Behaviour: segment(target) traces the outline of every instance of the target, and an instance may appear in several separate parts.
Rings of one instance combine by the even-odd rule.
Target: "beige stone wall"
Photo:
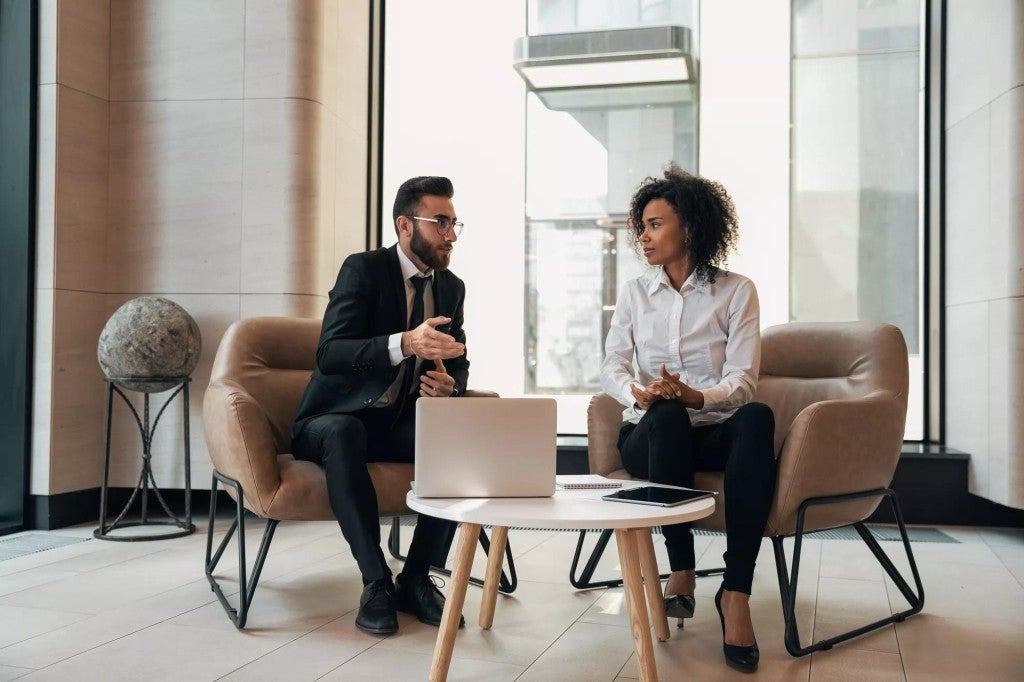
[[[219,340],[232,321],[254,315],[320,316],[341,258],[364,248],[369,1],[363,0],[45,0],[41,2],[39,216],[34,427],[31,493],[48,495],[99,486],[102,474],[105,385],[95,357],[97,336],[109,315],[128,299],[155,294],[178,302],[196,318],[203,335],[203,353],[191,387],[191,436],[193,487],[208,487],[210,469],[201,422],[202,397]],[[162,487],[182,487],[182,405],[176,399],[162,418],[153,443],[155,472]],[[132,486],[138,475],[140,446],[128,408],[115,401],[111,485]]]
[[[1024,0],[948,1],[947,33],[945,270],[946,338],[946,442],[971,454],[971,492],[1008,506],[1024,508],[1024,86]]]
[[[36,294],[36,319],[33,394],[33,435],[30,489],[32,494],[49,494],[97,486],[102,465],[103,377],[95,360],[95,342],[104,322],[107,307],[105,254],[109,216],[107,189],[109,143],[108,134],[109,98],[109,0],[60,1],[46,0],[40,3],[40,39]]]

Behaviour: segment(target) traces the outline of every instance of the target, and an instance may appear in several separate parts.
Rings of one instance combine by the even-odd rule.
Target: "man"
[[[444,564],[456,528],[453,523],[420,514],[406,562],[395,584],[381,548],[376,495],[366,464],[374,461],[413,462],[415,402],[419,396],[444,397],[461,395],[467,386],[469,361],[466,356],[463,326],[464,282],[447,270],[453,246],[461,230],[451,199],[454,193],[450,180],[442,177],[415,177],[401,184],[394,203],[393,218],[399,241],[395,246],[349,256],[344,262],[329,296],[318,347],[316,366],[297,412],[292,434],[294,457],[319,463],[325,470],[331,505],[365,582],[355,626],[371,634],[385,635],[397,632],[397,609],[414,614],[421,622],[439,626],[445,599],[429,578],[429,566]]]

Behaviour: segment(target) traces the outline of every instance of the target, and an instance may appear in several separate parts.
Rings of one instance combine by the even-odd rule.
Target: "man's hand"
[[[416,328],[402,334],[401,347],[404,356],[415,355],[426,360],[435,360],[457,358],[465,353],[465,345],[457,342],[451,335],[436,330],[439,325],[445,325],[451,323],[451,318],[443,317],[434,317],[426,320]]]
[[[660,397],[646,389],[642,389],[635,384],[631,384],[630,388],[635,400],[635,404],[639,409],[646,410]]]
[[[428,371],[421,377],[420,392],[420,396],[429,397],[447,397],[451,396],[454,390],[454,380],[446,371],[443,362],[439,359],[434,360],[436,371]]]
[[[701,409],[704,404],[703,394],[680,381],[680,373],[668,373],[663,362],[659,369],[660,376],[645,390],[660,398],[680,401],[684,406],[694,409]]]

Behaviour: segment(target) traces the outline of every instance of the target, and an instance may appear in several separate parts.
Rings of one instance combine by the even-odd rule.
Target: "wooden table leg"
[[[483,629],[490,629],[492,625],[508,534],[508,527],[494,526],[492,530],[488,560],[484,581],[483,596],[480,609],[479,620],[479,626]]]
[[[446,599],[433,657],[429,678],[430,682],[444,682],[447,678],[455,638],[459,625],[472,566],[472,562],[481,528],[479,524],[462,523],[456,555],[454,560],[449,592]]]
[[[639,549],[639,556],[643,578],[650,614],[658,641],[663,642],[668,640],[670,636],[663,595],[661,588],[660,577],[653,545],[652,534],[649,529],[638,529],[630,531],[635,535]]]
[[[639,670],[641,682],[657,682],[658,679],[642,580],[638,545],[635,533],[628,529],[616,529],[615,533],[629,612],[631,629]]]

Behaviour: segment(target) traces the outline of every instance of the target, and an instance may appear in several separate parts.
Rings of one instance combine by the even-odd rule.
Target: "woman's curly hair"
[[[655,199],[664,199],[674,210],[684,231],[684,246],[688,248],[697,278],[701,283],[713,283],[717,268],[725,264],[729,252],[735,249],[738,236],[738,224],[734,202],[724,187],[715,181],[686,172],[673,162],[666,171],[663,178],[648,177],[641,184],[632,199],[629,212],[630,242],[639,253],[643,253],[640,238],[644,229],[642,217],[646,204]]]

